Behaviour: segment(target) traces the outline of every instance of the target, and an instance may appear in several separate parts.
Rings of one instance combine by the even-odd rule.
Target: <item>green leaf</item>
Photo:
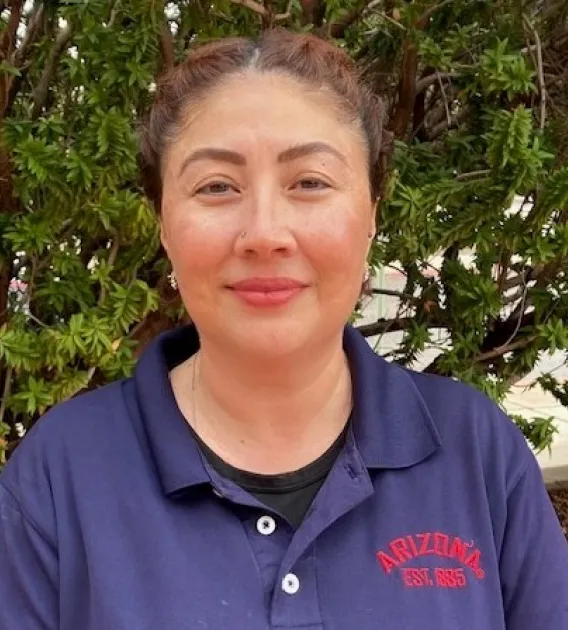
[[[7,74],[11,76],[17,77],[21,76],[21,71],[17,68],[9,63],[5,59],[0,62],[0,73]]]
[[[553,417],[536,417],[529,419],[517,414],[514,414],[510,416],[521,430],[525,437],[531,444],[538,454],[546,449],[551,453],[551,447],[554,436],[558,433],[558,428],[555,426]]]

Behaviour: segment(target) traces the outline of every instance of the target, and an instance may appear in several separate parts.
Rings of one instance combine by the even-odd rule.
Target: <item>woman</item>
[[[161,336],[144,351],[132,378],[79,397],[54,409],[30,432],[1,477],[0,566],[0,628],[24,630],[208,630],[290,628],[337,630],[405,629],[442,630],[560,630],[568,628],[568,552],[534,459],[517,428],[484,395],[452,380],[409,371],[383,361],[347,323],[359,294],[367,255],[374,233],[378,158],[381,142],[380,107],[360,81],[343,52],[311,36],[270,30],[256,43],[236,38],[198,48],[159,84],[143,143],[150,194],[159,212],[162,241],[172,264],[183,301],[195,324]]]

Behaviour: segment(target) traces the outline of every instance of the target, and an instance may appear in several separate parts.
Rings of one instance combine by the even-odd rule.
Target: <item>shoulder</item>
[[[500,407],[486,395],[472,386],[453,378],[417,371],[397,366],[394,368],[400,370],[409,377],[417,391],[427,405],[429,410],[441,414],[441,418],[452,417],[456,421],[463,420],[469,423],[482,424],[488,422],[495,422],[494,416],[502,414]]]
[[[57,489],[71,482],[78,466],[86,466],[95,458],[104,462],[104,457],[98,457],[112,450],[113,444],[124,443],[123,435],[132,433],[131,415],[128,411],[123,389],[129,384],[130,380],[122,380],[80,395],[54,407],[41,417],[25,436],[9,460],[0,477],[0,483],[21,506],[22,510],[32,521],[36,512],[44,518],[50,511],[49,503]]]
[[[392,367],[403,372],[412,384],[417,394],[423,402],[439,433],[443,449],[461,453],[469,459],[475,458],[485,470],[499,475],[505,482],[505,493],[510,492],[532,462],[534,456],[525,438],[519,428],[500,406],[483,393],[471,386],[452,378],[420,372],[397,366]]]
[[[28,457],[31,453],[38,455],[45,450],[56,449],[60,446],[66,445],[70,447],[75,446],[82,440],[89,440],[96,436],[105,434],[115,426],[124,422],[127,413],[123,391],[129,380],[122,380],[104,386],[92,391],[86,392],[53,407],[39,419],[25,437],[10,459],[7,469],[8,470],[23,457]]]
[[[399,368],[409,377],[431,413],[435,414],[440,430],[447,434],[454,429],[463,430],[467,429],[483,433],[490,431],[501,433],[512,439],[524,439],[520,431],[499,405],[482,392],[470,385],[453,378],[420,372],[405,368]]]

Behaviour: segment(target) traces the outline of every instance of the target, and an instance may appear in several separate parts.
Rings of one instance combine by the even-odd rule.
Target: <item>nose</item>
[[[293,219],[292,209],[280,192],[271,187],[270,189],[251,191],[248,203],[243,204],[243,217],[240,230],[236,237],[235,244],[235,252],[238,256],[250,258],[267,259],[275,256],[288,257],[296,251],[297,245],[291,223]]]

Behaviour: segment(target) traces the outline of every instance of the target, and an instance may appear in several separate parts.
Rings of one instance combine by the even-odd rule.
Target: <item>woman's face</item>
[[[191,111],[190,117],[165,157],[161,225],[162,242],[173,265],[181,297],[204,343],[223,344],[223,348],[277,357],[338,338],[360,294],[366,257],[374,228],[374,208],[369,191],[367,156],[363,137],[356,126],[343,121],[331,97],[322,91],[308,91],[292,78],[275,74],[252,73],[231,78]]]

